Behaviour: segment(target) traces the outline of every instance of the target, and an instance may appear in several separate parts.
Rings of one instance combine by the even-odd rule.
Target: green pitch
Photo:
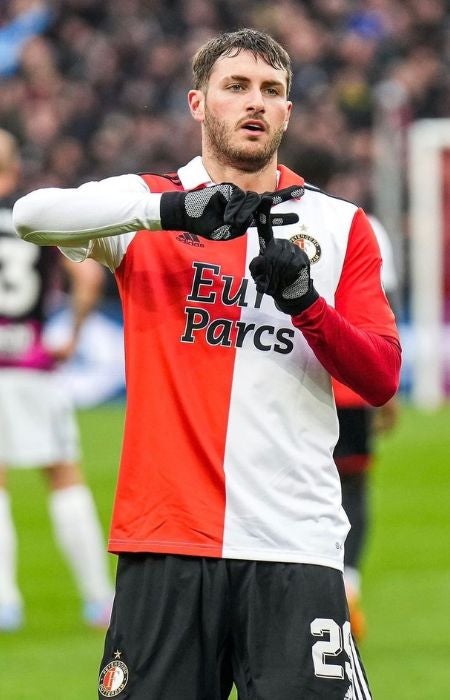
[[[368,637],[361,650],[370,679],[375,700],[432,700],[449,696],[450,680],[450,410],[450,406],[428,415],[405,407],[396,432],[379,440],[377,463],[373,473],[372,506],[374,518],[364,568],[364,600],[369,626]],[[21,585],[26,599],[27,626],[19,633],[0,636],[0,697],[10,700],[89,700],[96,697],[96,677],[103,644],[103,633],[88,630],[80,621],[80,604],[73,582],[53,541],[46,510],[46,491],[39,475],[31,471],[9,475],[13,506],[19,533]],[[85,459],[85,472],[93,490],[106,532],[109,523],[123,423],[122,407],[108,407],[80,413]],[[111,556],[111,573],[116,562]]]

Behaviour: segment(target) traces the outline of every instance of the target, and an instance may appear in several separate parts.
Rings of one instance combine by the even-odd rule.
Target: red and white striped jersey
[[[348,522],[341,505],[340,482],[332,456],[338,428],[330,376],[290,317],[276,309],[271,297],[258,295],[249,272],[249,262],[259,253],[257,231],[250,228],[246,236],[218,243],[182,231],[134,231],[100,239],[64,252],[78,260],[87,254],[114,270],[123,303],[127,386],[127,416],[109,545],[113,552],[153,552],[257,560],[316,563],[341,569]],[[278,205],[276,209],[298,213],[299,223],[276,229],[276,236],[289,238],[306,250],[311,261],[311,275],[318,293],[358,328],[398,339],[395,323],[379,281],[379,251],[365,214],[350,203],[335,199],[307,186],[303,198]],[[152,192],[212,184],[199,157],[178,171],[177,178],[143,175],[144,181]],[[279,188],[304,181],[286,168],[279,166]],[[139,179],[129,175],[129,188]]]

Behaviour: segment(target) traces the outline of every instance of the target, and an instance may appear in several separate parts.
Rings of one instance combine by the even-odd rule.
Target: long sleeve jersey
[[[187,232],[160,230],[158,193],[173,189],[190,189],[212,184],[200,158],[195,158],[173,177],[125,175],[71,190],[39,190],[16,204],[15,219],[20,235],[43,244],[57,243],[70,258],[80,260],[89,255],[111,268],[116,277],[123,305],[127,385],[127,415],[109,546],[113,552],[153,552],[257,560],[316,563],[341,569],[348,522],[341,505],[340,483],[332,455],[338,432],[331,374],[375,404],[383,403],[397,390],[401,349],[394,319],[380,283],[381,258],[374,234],[364,213],[354,205],[321,193],[283,166],[279,166],[279,189],[295,183],[304,186],[304,195],[297,200],[277,205],[277,210],[297,212],[299,223],[277,228],[276,236],[288,238],[307,252],[311,262],[311,274],[321,298],[294,319],[277,310],[271,297],[258,294],[248,270],[251,259],[258,254],[258,232],[250,228],[245,236],[229,241],[210,241]]]

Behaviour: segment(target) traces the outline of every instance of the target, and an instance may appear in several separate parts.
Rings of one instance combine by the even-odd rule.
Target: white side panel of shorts
[[[12,467],[33,467],[46,466],[62,461],[73,461],[79,459],[79,436],[72,403],[58,380],[51,372],[1,368],[0,373],[0,462]]]
[[[352,676],[353,696],[354,700],[372,700],[372,696],[369,689],[364,671],[362,667],[360,659],[355,647],[352,637],[350,642],[351,646],[351,656]]]

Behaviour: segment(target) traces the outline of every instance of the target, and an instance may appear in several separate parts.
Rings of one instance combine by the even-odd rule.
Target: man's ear
[[[286,131],[288,127],[290,119],[292,108],[292,102],[290,101],[288,101],[288,109],[286,118],[284,124],[284,131]]]
[[[202,90],[190,90],[188,94],[188,101],[190,112],[194,119],[202,123],[204,119],[205,107],[205,96]]]

